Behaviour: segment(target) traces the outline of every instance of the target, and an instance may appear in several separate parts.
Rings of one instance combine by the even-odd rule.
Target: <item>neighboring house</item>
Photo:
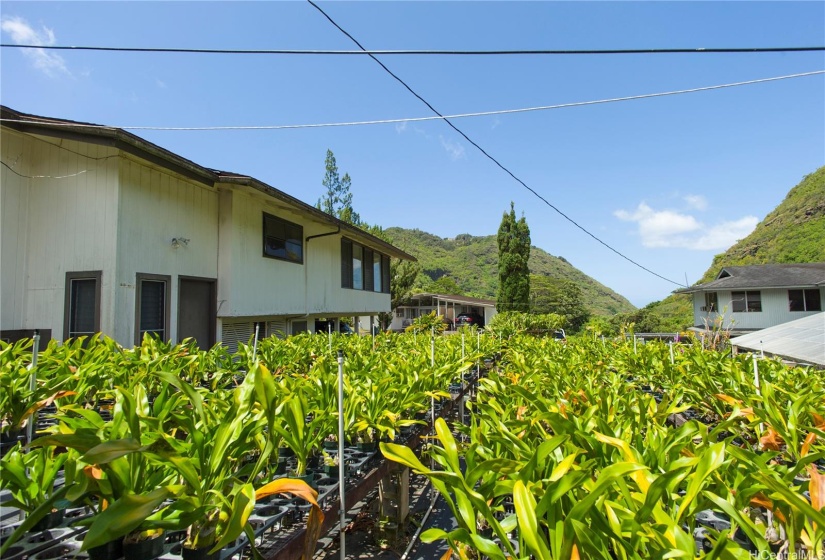
[[[815,314],[734,338],[730,342],[734,352],[748,351],[761,354],[776,356],[799,365],[809,365],[825,370],[825,313],[820,312]]]
[[[233,350],[239,341],[247,342],[258,324],[260,336],[314,330],[314,319],[376,314],[390,311],[389,257],[414,260],[409,254],[252,177],[206,168],[125,131],[24,114],[2,106],[2,224],[0,228],[0,336],[12,340],[38,329],[59,340],[101,331],[129,347],[148,332],[174,342],[193,336],[203,348],[222,341]]]
[[[452,295],[421,293],[410,296],[408,305],[400,305],[395,309],[393,320],[390,326],[391,330],[401,330],[410,325],[415,318],[434,312],[443,316],[453,324],[456,316],[462,313],[476,313],[484,319],[484,324],[487,325],[497,313],[495,305],[495,301],[491,300]]]
[[[721,317],[722,328],[731,329],[733,334],[742,333],[763,329],[784,323],[822,311],[825,300],[825,263],[807,263],[803,264],[777,264],[724,267],[713,281],[678,290],[673,293],[693,294],[694,312],[694,328],[704,328],[706,324],[711,325]]]

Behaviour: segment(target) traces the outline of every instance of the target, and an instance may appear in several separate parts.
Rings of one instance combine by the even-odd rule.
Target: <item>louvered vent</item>
[[[268,321],[266,332],[267,336],[276,336],[279,338],[284,338],[287,331],[286,320]]]
[[[236,352],[238,348],[238,343],[247,343],[253,335],[253,323],[247,322],[239,322],[237,323],[223,323],[222,328],[222,342],[228,349],[230,353]]]

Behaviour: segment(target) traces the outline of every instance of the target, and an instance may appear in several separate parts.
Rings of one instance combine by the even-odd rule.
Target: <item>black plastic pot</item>
[[[137,542],[123,542],[123,555],[125,560],[152,560],[162,555],[164,552],[165,534],[160,534],[153,538]]]
[[[275,474],[278,475],[285,474],[287,470],[287,463],[286,458],[279,458],[275,471]]]
[[[331,441],[325,440],[323,444],[323,449],[329,451],[333,451],[338,449],[338,441]]]
[[[181,552],[183,560],[218,560],[220,557],[220,550],[210,554],[209,551],[212,547],[193,549],[182,547]]]
[[[360,442],[356,444],[356,448],[360,451],[367,452],[374,452],[376,449],[376,441],[370,442]]]
[[[123,557],[123,540],[120,538],[99,546],[91,548],[87,551],[90,560],[115,560]]]
[[[278,450],[278,456],[281,457],[293,457],[295,456],[294,452],[291,448],[287,447],[279,447]]]
[[[64,516],[64,510],[53,510],[52,512],[41,519],[32,527],[31,532],[37,533],[57,527],[62,523]]]

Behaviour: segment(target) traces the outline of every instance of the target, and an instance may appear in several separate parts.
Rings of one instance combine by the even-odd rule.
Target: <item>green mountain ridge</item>
[[[422,272],[417,282],[417,287],[423,287],[428,278],[434,281],[446,276],[454,280],[466,296],[495,299],[498,286],[498,249],[495,235],[483,236],[472,236],[468,234],[461,234],[449,240],[417,229],[391,227],[384,230],[393,243],[418,259],[422,267]],[[537,247],[532,246],[529,262],[530,273],[573,281],[580,287],[589,310],[595,315],[610,315],[629,312],[636,309],[627,299],[583,273],[561,257],[556,257]]]
[[[786,263],[825,262],[825,166],[805,176],[799,184],[791,189],[784,200],[757,225],[753,232],[722,253],[715,256],[709,268],[698,283],[712,281],[723,267],[761,264]],[[648,306],[649,311],[659,317],[662,323],[671,329],[693,325],[692,300],[690,296],[676,294]]]

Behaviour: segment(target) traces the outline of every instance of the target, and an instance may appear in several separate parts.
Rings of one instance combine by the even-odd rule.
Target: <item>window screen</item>
[[[166,325],[166,282],[157,280],[144,280],[140,280],[140,303],[139,332],[141,340],[144,334],[148,333],[156,335],[161,340],[167,340]]]

